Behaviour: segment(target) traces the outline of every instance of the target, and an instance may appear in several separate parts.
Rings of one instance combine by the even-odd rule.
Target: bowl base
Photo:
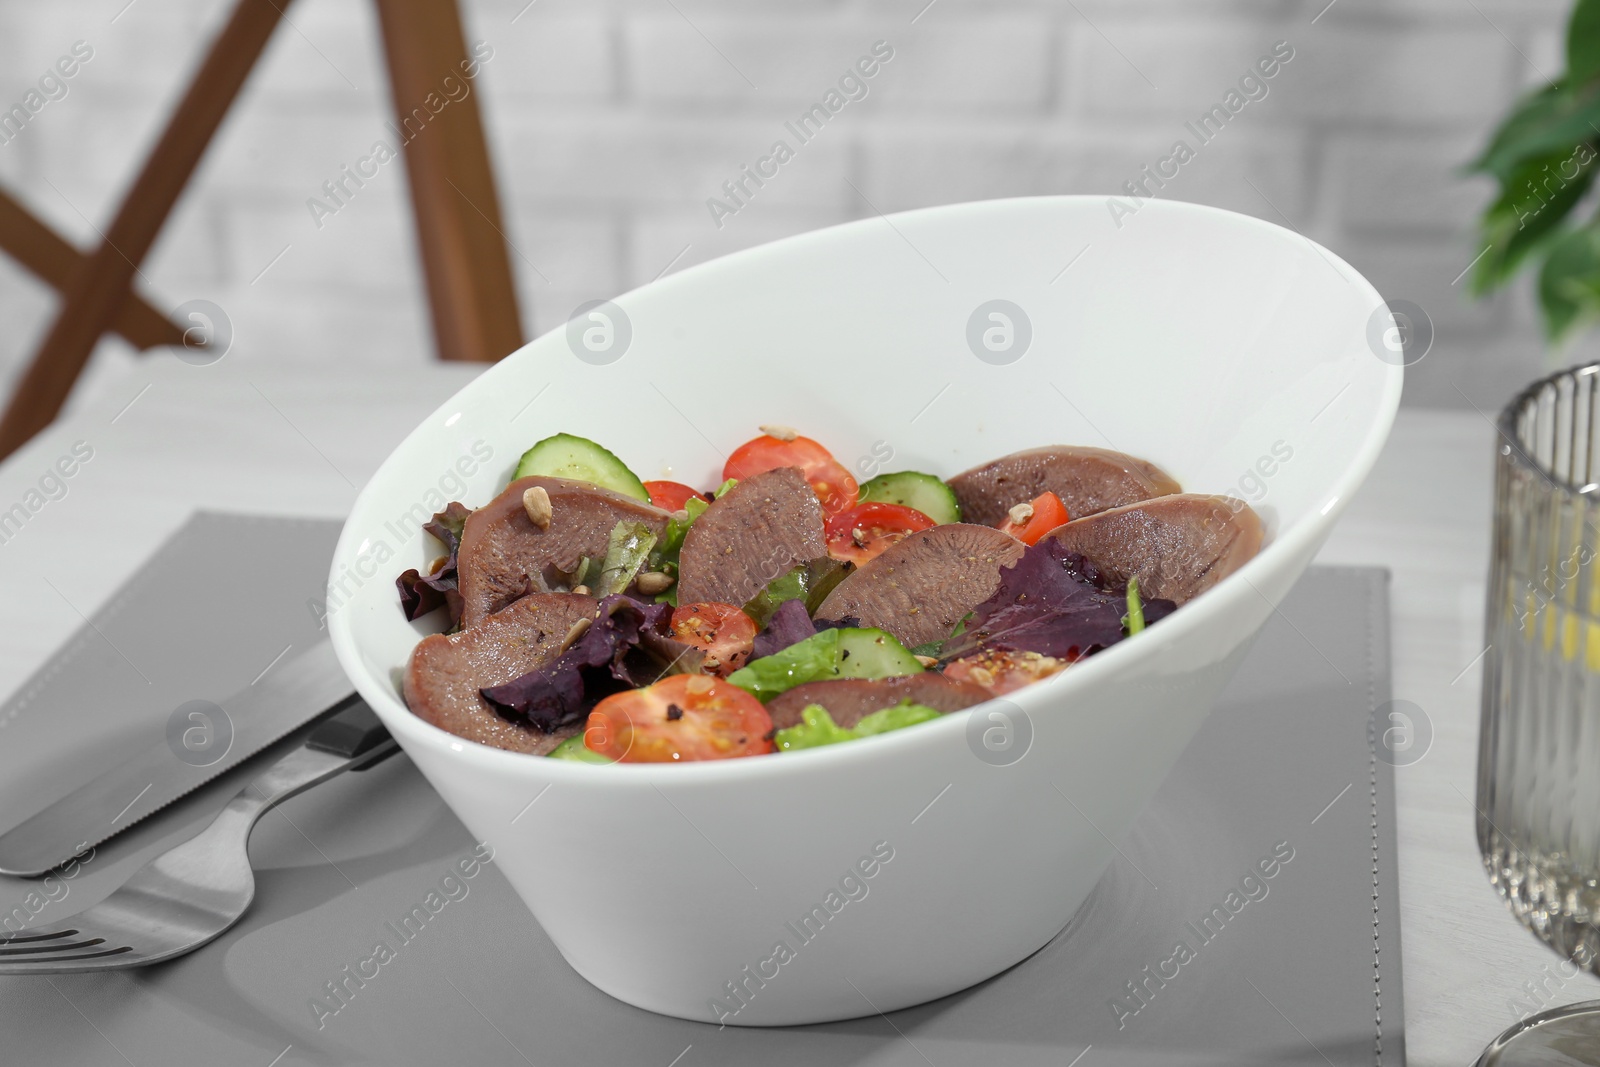
[[[885,1016],[889,1013],[929,1004],[970,991],[1003,975],[1037,955],[1071,930],[1082,912],[1092,902],[1092,890],[1066,922],[1036,947],[990,973],[949,989],[933,992],[915,994],[890,1001],[876,996],[869,1005],[862,992],[864,1010],[818,1011],[799,1010],[779,1018],[739,1020],[731,1016],[721,1024],[707,1018],[704,1012],[689,1014],[665,1004],[645,1003],[651,998],[626,994],[586,973],[556,944],[557,951],[576,974],[607,995],[627,1005],[664,1016],[721,1028],[731,1026],[749,1029],[765,1029],[841,1022]]]

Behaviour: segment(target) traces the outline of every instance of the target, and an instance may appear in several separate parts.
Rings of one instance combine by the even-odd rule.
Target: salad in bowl
[[[1252,558],[1262,545],[1262,522],[1247,503],[1231,497],[1184,493],[1176,480],[1150,462],[1105,449],[1054,445],[1013,453],[948,478],[908,469],[860,482],[820,443],[785,426],[765,426],[729,456],[714,490],[666,480],[643,481],[602,444],[565,432],[543,439],[524,452],[506,488],[476,511],[454,501],[426,527],[445,551],[427,571],[406,570],[395,583],[409,620],[437,613],[449,628],[419,641],[404,672],[403,695],[414,714],[465,739],[526,754],[595,763],[693,762],[795,752],[916,726],[1050,677],[1161,620]]]

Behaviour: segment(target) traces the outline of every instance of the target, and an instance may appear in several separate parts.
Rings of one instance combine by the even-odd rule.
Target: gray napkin
[[[330,559],[342,524],[337,521],[200,512],[193,514],[77,632],[0,707],[0,830],[6,829],[134,753],[162,739],[170,713],[190,700],[220,701],[248,685],[269,667],[308,649],[322,634],[319,612]]]

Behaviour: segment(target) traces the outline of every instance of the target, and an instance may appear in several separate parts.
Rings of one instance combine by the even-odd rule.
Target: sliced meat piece
[[[1074,519],[1159,496],[1181,492],[1180,484],[1155,465],[1122,453],[1091,447],[1052,446],[1013,453],[953,477],[948,481],[962,508],[963,521],[985,525],[998,525],[1014,505],[1031,501],[1046,491],[1055,492]]]
[[[819,606],[815,617],[828,620],[856,617],[862,626],[884,628],[909,647],[947,638],[958,620],[993,594],[999,583],[999,571],[1021,557],[1025,546],[1015,538],[991,527],[963,523],[942,525],[910,535],[844,579]]]
[[[841,727],[853,727],[865,716],[908,699],[946,713],[963,709],[991,698],[991,694],[976,684],[950,679],[934,670],[914,675],[882,679],[841,679],[804,683],[776,697],[766,705],[775,727],[781,729],[799,724],[803,708],[816,703],[826,708],[834,722]]]
[[[581,722],[547,734],[534,726],[514,724],[500,717],[482,697],[479,689],[508,682],[553,660],[574,623],[595,617],[598,600],[579,594],[544,593],[525,596],[471,628],[452,635],[435,634],[424,638],[414,650],[404,676],[403,694],[410,709],[422,719],[461,737],[495,747],[541,756],[583,728]]]
[[[1093,561],[1120,583],[1137,575],[1141,595],[1184,603],[1239,568],[1259,551],[1264,533],[1259,516],[1243,501],[1221,496],[1179,494],[1129,505],[1072,521],[1045,535]]]
[[[680,556],[678,603],[717,602],[741,606],[793,566],[827,555],[821,506],[816,495],[797,468],[778,468],[743,479],[695,520],[685,537]]]
[[[530,590],[529,574],[545,577],[553,570],[572,571],[583,556],[604,557],[612,530],[619,521],[642,521],[659,536],[670,514],[632,498],[581,481],[535,476],[515,480],[490,503],[472,512],[465,523],[458,555],[459,588],[464,602],[461,625],[470,628]],[[544,487],[550,499],[552,512],[548,529],[536,527],[523,506],[524,491],[535,486]]]

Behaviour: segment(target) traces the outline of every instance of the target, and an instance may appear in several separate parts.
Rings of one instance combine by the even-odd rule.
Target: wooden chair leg
[[[445,360],[494,362],[517,348],[523,339],[507,245],[472,76],[482,59],[468,53],[456,0],[377,0],[399,133],[402,138],[438,353]]]
[[[0,419],[0,459],[14,451],[55,418],[98,340],[125,301],[137,265],[145,258],[188,180],[272,34],[289,0],[239,0],[105,233],[104,240],[79,271],[50,330]]]
[[[67,292],[88,258],[76,248],[43,223],[4,190],[0,190],[0,247],[13,256],[33,273],[60,292]],[[140,350],[162,345],[182,344],[184,329],[131,290],[126,294],[110,321],[110,328]]]

